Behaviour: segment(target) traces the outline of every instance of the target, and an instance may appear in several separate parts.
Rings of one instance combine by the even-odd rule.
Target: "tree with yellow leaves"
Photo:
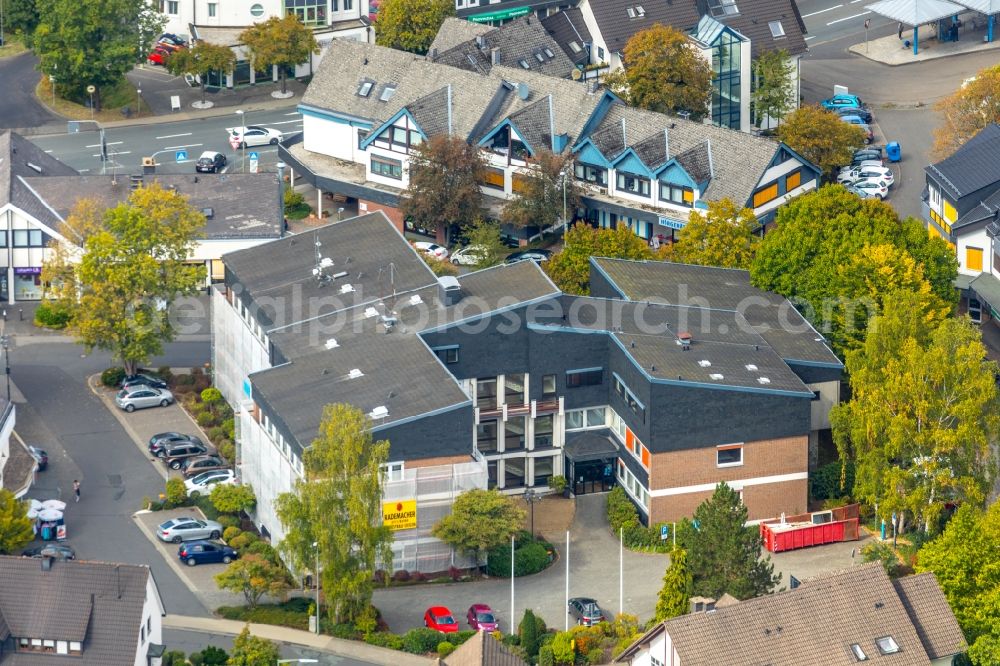
[[[991,123],[1000,123],[1000,65],[995,65],[979,72],[973,79],[968,81],[953,94],[941,100],[937,105],[944,122],[935,132],[935,140],[932,152],[935,159],[942,160],[949,156],[970,139]]]
[[[865,144],[865,132],[861,127],[844,122],[834,113],[819,106],[805,105],[785,116],[784,123],[778,129],[778,138],[799,154],[817,166],[828,176],[832,175],[836,168],[851,163],[853,153]]]
[[[287,74],[288,69],[308,60],[311,54],[318,54],[320,50],[312,30],[304,25],[295,15],[289,14],[282,17],[272,17],[263,22],[252,25],[241,33],[239,39],[249,50],[254,69],[260,71],[277,66],[282,87],[281,93],[286,94]]]
[[[741,208],[728,198],[717,202],[709,202],[707,212],[692,210],[687,223],[680,232],[678,240],[664,250],[665,258],[676,262],[712,266],[747,269],[752,261],[758,238],[754,232],[760,226],[750,209]]]

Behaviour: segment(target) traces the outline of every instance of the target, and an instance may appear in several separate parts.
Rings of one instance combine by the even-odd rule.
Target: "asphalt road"
[[[210,645],[222,648],[228,652],[232,652],[233,637],[225,634],[206,633],[164,629],[164,642],[170,650],[180,650],[188,654],[201,650]],[[280,654],[283,659],[294,659],[298,658],[315,659],[318,664],[326,666],[368,666],[368,662],[318,652],[305,647],[281,643],[279,647]]]
[[[35,68],[38,62],[33,53],[27,52],[22,55],[0,59],[0,83],[4,92],[0,97],[0,129],[36,127],[60,120],[37,101],[33,93],[39,80],[39,73]]]
[[[239,171],[243,166],[243,151],[233,149],[228,142],[226,128],[239,126],[239,117],[231,112],[222,115],[183,121],[118,126],[105,130],[106,140],[112,159],[105,165],[108,173],[114,170],[122,174],[141,172],[142,157],[152,156],[158,162],[157,171],[161,173],[195,173],[194,162],[203,151],[217,151],[225,154],[229,162],[226,171]],[[48,153],[83,173],[99,174],[102,170],[99,132],[88,123],[82,123],[80,133],[32,136],[31,140]],[[246,113],[246,124],[272,127],[290,136],[302,131],[302,116],[291,106],[278,109]],[[273,170],[277,160],[277,145],[246,148],[247,166],[252,151],[259,155],[259,166],[262,171]],[[186,159],[176,160],[178,151],[186,151]]]
[[[847,36],[856,37],[855,42],[863,41],[865,29],[864,23],[866,19],[870,19],[869,38],[882,36],[896,30],[898,24],[865,8],[875,0],[799,0],[797,4],[807,29],[806,42],[810,47]]]

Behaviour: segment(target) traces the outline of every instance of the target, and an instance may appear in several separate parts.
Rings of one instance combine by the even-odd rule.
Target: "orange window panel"
[[[650,466],[650,452],[645,446],[641,446],[641,461],[643,465],[647,470]]]
[[[765,204],[777,198],[778,194],[778,183],[773,183],[773,184],[755,193],[754,196],[753,205],[755,208]]]
[[[801,171],[796,171],[786,176],[786,192],[790,191],[798,187],[801,183]]]
[[[635,452],[635,443],[636,439],[633,432],[629,429],[626,429],[626,435],[625,442],[627,449],[631,452]]]

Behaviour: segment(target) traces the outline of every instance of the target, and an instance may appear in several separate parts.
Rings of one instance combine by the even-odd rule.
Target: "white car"
[[[864,198],[873,198],[884,199],[888,193],[888,184],[880,180],[867,180],[861,179],[845,185],[849,191]]]
[[[422,242],[415,242],[414,245],[418,250],[435,258],[441,260],[446,259],[449,255],[448,250],[444,247],[434,243],[421,241]]]
[[[471,245],[462,248],[458,250],[451,255],[451,262],[456,265],[475,265],[481,262],[487,251],[481,246]]]
[[[869,159],[858,162],[851,165],[845,166],[840,169],[840,173],[848,172],[857,169],[867,167],[884,168],[883,162],[881,160]]]
[[[258,126],[248,126],[242,127],[226,128],[231,141],[236,140],[238,147],[246,147],[266,145],[276,145],[283,140],[283,135],[279,130]]]
[[[209,495],[214,485],[234,485],[237,483],[233,469],[222,469],[220,470],[212,470],[201,473],[185,481],[185,486],[187,491],[190,496],[197,496],[202,494]]]
[[[837,183],[852,183],[858,180],[880,180],[891,186],[894,181],[894,175],[892,171],[884,167],[862,166],[857,168],[846,171],[842,171],[837,177]]]

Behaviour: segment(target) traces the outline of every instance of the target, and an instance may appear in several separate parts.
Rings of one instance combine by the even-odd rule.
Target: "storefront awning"
[[[972,281],[976,276],[971,276],[960,274],[959,273],[953,281],[953,284],[956,290],[963,291],[968,290]]]
[[[1000,311],[1000,279],[998,279],[990,273],[983,273],[978,276],[970,283],[970,287],[977,295],[980,301],[988,304],[993,311]]]
[[[564,452],[567,457],[575,462],[598,460],[617,457],[618,448],[607,429],[573,432],[567,433],[564,448]]]
[[[532,8],[528,6],[518,7],[483,14],[479,14],[468,17],[468,20],[475,23],[488,23],[492,21],[511,19],[526,15],[532,12]]]
[[[868,10],[909,26],[917,26],[926,24],[961,13],[965,9],[962,5],[946,0],[882,0],[873,4],[866,6]]]

